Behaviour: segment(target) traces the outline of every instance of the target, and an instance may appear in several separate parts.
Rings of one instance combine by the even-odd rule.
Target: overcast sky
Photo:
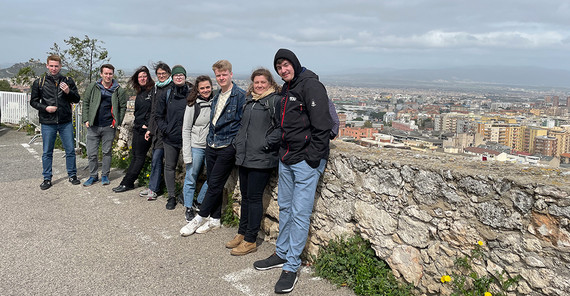
[[[210,73],[212,64],[219,59],[229,59],[234,66],[234,73],[249,73],[259,65],[273,69],[272,62],[276,50],[282,47],[292,49],[298,56],[302,64],[318,73],[339,73],[365,68],[438,68],[479,65],[534,66],[570,70],[570,1],[539,0],[404,0],[349,1],[329,0],[314,1],[306,0],[270,1],[248,0],[222,1],[167,1],[126,1],[122,0],[74,1],[1,1],[0,33],[1,47],[0,64],[22,62],[34,57],[45,61],[46,53],[55,42],[64,47],[64,40],[71,36],[81,37],[85,35],[106,42],[102,45],[110,52],[111,63],[120,69],[129,70],[161,60],[171,65],[182,64],[190,73]]]

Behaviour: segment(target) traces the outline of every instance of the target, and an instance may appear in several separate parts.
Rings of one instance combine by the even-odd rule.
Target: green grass
[[[397,281],[387,263],[377,257],[369,242],[358,235],[348,238],[342,237],[336,240],[331,240],[328,245],[320,250],[314,266],[317,275],[330,281],[340,287],[345,286],[351,288],[358,295],[394,295],[403,296],[412,295],[412,286],[403,284]]]

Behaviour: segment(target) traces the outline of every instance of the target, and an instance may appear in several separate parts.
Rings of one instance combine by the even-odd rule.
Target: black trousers
[[[129,187],[134,187],[134,183],[137,179],[144,165],[146,158],[146,156],[151,146],[152,142],[150,141],[146,141],[144,138],[145,130],[137,130],[133,129],[132,147],[131,154],[131,161],[125,175],[120,184]]]
[[[176,197],[176,186],[175,182],[176,166],[177,166],[181,148],[176,147],[171,145],[164,142],[164,178],[168,193],[169,197]]]
[[[200,207],[199,215],[204,218],[209,216],[216,219],[221,218],[221,214],[223,198],[223,189],[228,178],[234,166],[235,160],[235,148],[231,145],[223,148],[212,148],[208,146],[206,148],[206,163],[208,188],[203,202]]]
[[[240,188],[242,197],[240,217],[240,221],[238,230],[238,234],[241,234],[245,236],[244,240],[251,243],[255,242],[260,228],[261,221],[263,214],[263,205],[262,200],[264,191],[273,169],[262,169],[248,168],[241,166],[239,168],[239,176]]]

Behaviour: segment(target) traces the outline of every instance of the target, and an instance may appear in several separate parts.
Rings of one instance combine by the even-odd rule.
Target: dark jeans
[[[163,171],[163,164],[164,152],[162,139],[160,133],[152,137],[153,149],[151,167],[151,171],[150,175],[148,188],[154,192],[158,192],[160,190],[161,182]]]
[[[241,207],[240,224],[239,222],[238,234],[241,234],[245,236],[245,241],[252,243],[256,241],[260,226],[263,213],[263,205],[262,200],[264,191],[270,177],[272,169],[257,169],[240,166],[239,169],[239,179],[242,198]]]
[[[176,197],[176,191],[175,180],[176,168],[181,148],[174,147],[164,142],[164,178],[165,182],[168,192],[169,197]]]
[[[203,202],[200,207],[199,216],[206,217],[210,216],[211,218],[220,219],[223,199],[223,189],[228,178],[234,166],[235,160],[235,148],[231,145],[223,148],[216,148],[206,147],[206,159],[207,177],[208,189]]]
[[[123,179],[120,184],[129,187],[134,187],[134,183],[138,177],[144,165],[146,159],[146,155],[151,146],[152,142],[150,141],[146,141],[144,137],[145,133],[144,131],[136,130],[133,129],[132,147],[131,156],[131,161],[129,166]]]

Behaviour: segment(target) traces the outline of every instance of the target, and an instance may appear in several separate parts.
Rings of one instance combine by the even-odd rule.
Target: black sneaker
[[[81,184],[81,181],[76,177],[78,176],[73,176],[69,178],[68,181],[73,185],[77,185]]]
[[[52,185],[52,184],[51,180],[45,179],[44,180],[40,186],[41,191],[42,190],[46,190],[49,189]]]
[[[274,268],[279,268],[283,266],[283,264],[287,262],[285,259],[281,259],[275,252],[271,256],[265,259],[256,261],[253,263],[255,269],[260,270],[266,270]]]
[[[195,212],[193,207],[188,208],[187,206],[185,213],[185,218],[188,223],[195,217]]]
[[[297,274],[297,272],[292,272],[284,270],[283,270],[280,277],[275,286],[275,293],[280,294],[288,293],[292,291],[298,279]]]
[[[166,205],[166,209],[169,210],[174,210],[176,206],[177,202],[175,197],[170,196],[167,201]]]

